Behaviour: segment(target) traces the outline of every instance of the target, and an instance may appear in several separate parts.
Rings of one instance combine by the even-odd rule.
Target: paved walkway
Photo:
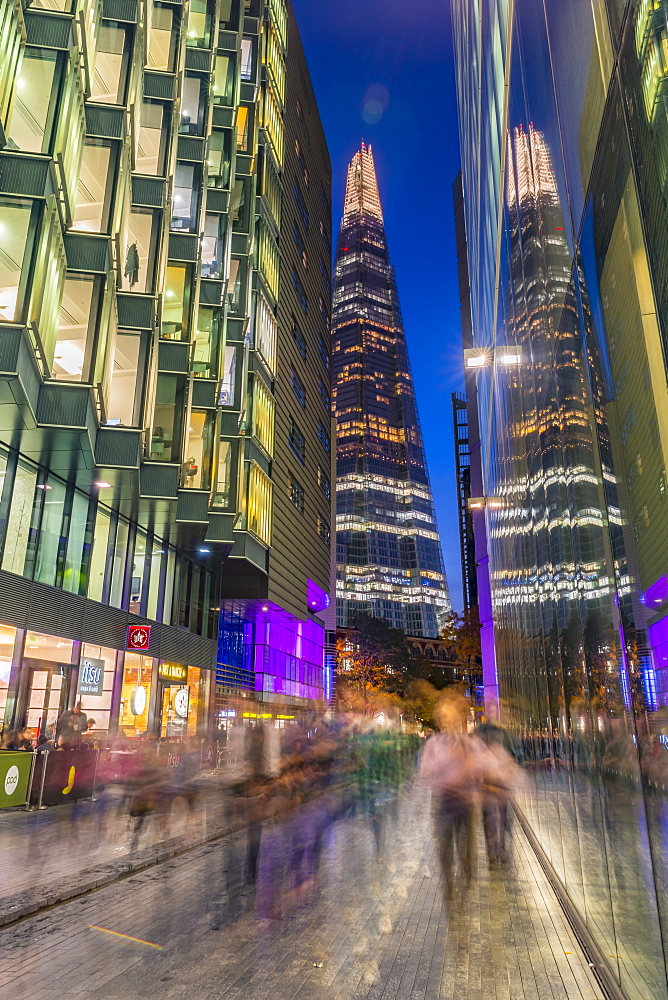
[[[423,795],[408,791],[385,830],[379,856],[369,820],[362,816],[339,820],[328,827],[321,844],[310,835],[321,827],[326,802],[314,802],[263,832],[256,889],[240,896],[233,885],[245,848],[240,838],[209,844],[0,931],[0,994],[18,1000],[52,1000],[53,996],[98,1000],[353,1000],[602,1000],[601,992],[520,829],[513,831],[511,863],[489,871],[478,834],[478,867],[471,887],[446,902],[431,839],[427,805]],[[316,866],[314,843],[321,847],[320,866]]]

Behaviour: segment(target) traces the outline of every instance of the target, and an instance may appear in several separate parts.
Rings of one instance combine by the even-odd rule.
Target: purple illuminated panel
[[[329,607],[330,601],[329,595],[311,579],[307,579],[307,603],[309,611],[313,613],[317,613],[324,610]]]
[[[281,608],[267,608],[266,613],[257,615],[255,622],[255,639],[253,651],[253,669],[255,673],[255,688],[257,692],[316,700],[324,700],[324,653],[325,633],[324,626],[315,621],[298,621],[289,617]]]
[[[642,598],[643,603],[649,608],[658,608],[668,600],[668,575],[663,575],[654,582],[645,592]]]
[[[668,705],[668,615],[649,626],[649,642],[654,655],[656,691],[657,707],[664,707]]]

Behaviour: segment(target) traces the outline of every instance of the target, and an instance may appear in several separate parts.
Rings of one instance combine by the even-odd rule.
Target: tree
[[[409,657],[403,632],[390,626],[386,620],[363,614],[356,619],[350,634],[337,640],[337,676],[344,684],[357,690],[362,697],[364,711],[368,712],[372,693],[398,694],[403,691],[408,673]]]
[[[466,609],[460,614],[450,610],[442,631],[442,637],[453,648],[459,668],[465,672],[469,686],[473,687],[481,681],[481,668],[482,664],[479,615],[478,608],[474,606]]]

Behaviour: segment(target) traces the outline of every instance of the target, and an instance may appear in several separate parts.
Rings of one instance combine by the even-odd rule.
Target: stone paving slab
[[[471,887],[446,900],[432,844],[428,808],[423,796],[409,791],[385,832],[385,856],[378,857],[369,821],[362,815],[334,822],[324,834],[319,868],[305,857],[303,831],[320,805],[312,805],[263,832],[257,886],[241,898],[238,913],[225,890],[225,879],[237,864],[244,845],[239,837],[204,845],[86,896],[3,929],[0,956],[0,993],[16,1000],[39,1000],[47,994],[79,1000],[363,1000],[604,1000],[598,984],[520,827],[512,836],[512,862],[489,871],[479,835],[477,869]],[[211,930],[210,917],[214,900],[226,899],[229,916],[219,930]]]

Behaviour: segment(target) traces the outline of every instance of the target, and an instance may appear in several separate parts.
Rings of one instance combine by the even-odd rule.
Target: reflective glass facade
[[[477,372],[476,396],[482,442],[483,485],[496,655],[495,677],[485,673],[489,713],[499,712],[522,746],[532,785],[522,804],[526,819],[595,943],[607,974],[630,999],[667,997],[665,954],[668,926],[665,839],[668,750],[665,671],[668,549],[666,339],[668,254],[664,151],[668,127],[664,95],[667,5],[661,0],[646,2],[518,0],[513,7],[497,0],[454,0],[453,11],[474,348],[486,359]]]
[[[337,511],[336,516],[337,624],[344,628],[360,613],[379,615],[413,636],[437,636],[449,602],[441,551],[394,275],[389,257],[371,147],[362,146],[349,166],[343,216],[338,237],[333,307],[332,340],[334,408],[337,430]]]

